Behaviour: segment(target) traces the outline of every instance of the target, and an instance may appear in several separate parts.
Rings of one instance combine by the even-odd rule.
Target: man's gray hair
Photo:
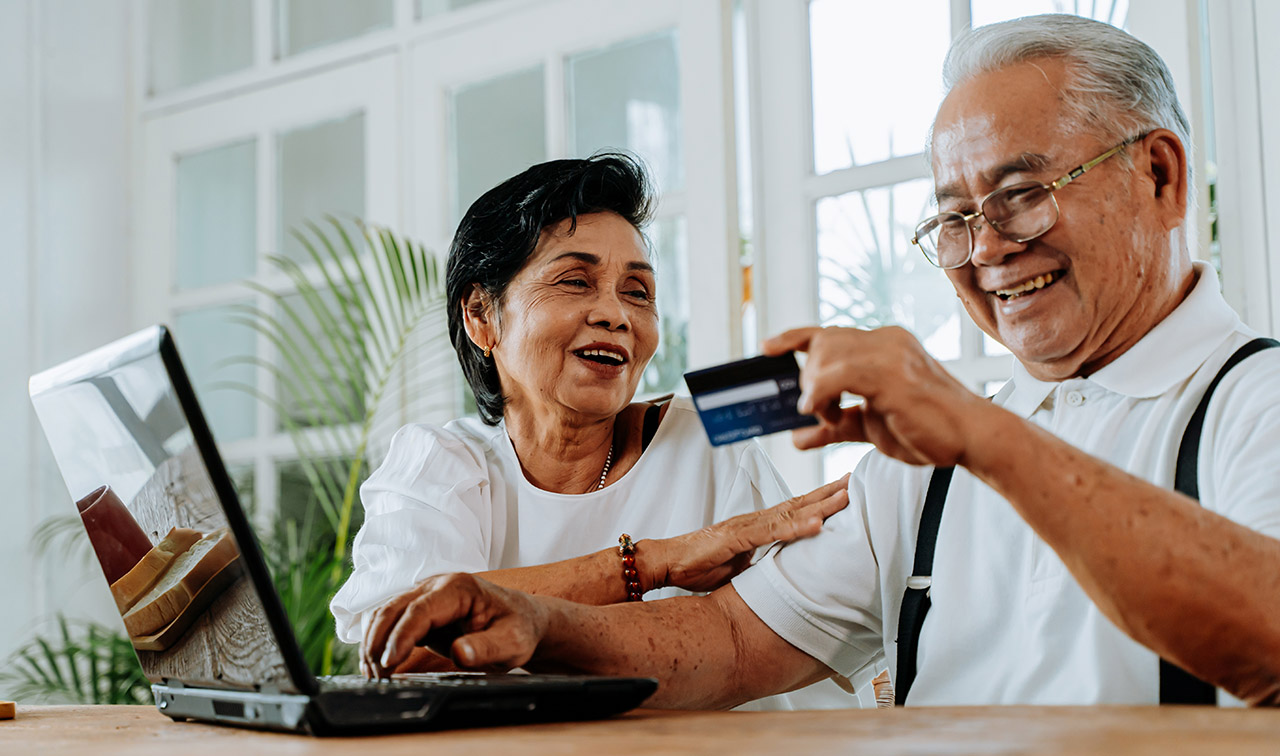
[[[1190,124],[1178,101],[1172,77],[1163,60],[1150,46],[1109,24],[1070,15],[1052,14],[1027,17],[975,28],[960,36],[952,45],[944,63],[943,76],[946,91],[975,76],[1016,64],[1042,58],[1057,58],[1067,62],[1068,80],[1062,94],[1067,117],[1075,127],[1093,130],[1107,142],[1118,143],[1130,137],[1161,127],[1177,134],[1188,154],[1188,180],[1191,172]]]

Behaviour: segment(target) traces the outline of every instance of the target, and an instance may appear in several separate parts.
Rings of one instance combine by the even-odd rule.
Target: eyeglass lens
[[[1030,240],[1043,234],[1055,224],[1058,216],[1056,205],[1052,200],[1052,191],[1036,181],[1011,186],[994,193],[985,200],[981,209],[983,218],[1002,236],[1018,242]],[[944,213],[925,220],[917,227],[916,235],[921,247],[933,262],[943,268],[959,267],[968,260],[972,247],[972,228],[961,213]]]

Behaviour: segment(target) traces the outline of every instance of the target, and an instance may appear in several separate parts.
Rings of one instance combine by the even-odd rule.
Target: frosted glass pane
[[[327,290],[319,294],[323,316],[317,314],[299,294],[285,298],[292,314],[281,308],[276,316],[285,326],[285,339],[301,348],[295,363],[281,358],[279,365],[289,379],[288,385],[283,381],[278,382],[277,393],[280,408],[285,417],[279,418],[279,429],[288,430],[286,418],[299,428],[351,423],[362,419],[365,410],[363,390],[365,375],[355,372],[365,366],[358,354],[349,353],[349,339],[344,338],[342,351],[335,346],[334,332],[348,336],[351,327],[339,314],[334,293]]]
[[[300,228],[303,220],[320,221],[326,213],[340,218],[363,217],[365,212],[365,181],[364,118],[362,113],[345,118],[284,133],[279,139],[279,248],[290,258],[301,261],[311,260],[304,248],[288,231],[293,228]]]
[[[1124,28],[1128,12],[1129,0],[972,0],[971,18],[973,26],[979,26],[1024,16],[1051,13],[1062,13],[1081,16],[1105,22]]]
[[[639,390],[641,394],[651,395],[671,392],[683,388],[683,375],[688,365],[687,344],[688,326],[690,317],[689,290],[686,274],[688,267],[687,223],[683,216],[655,221],[647,231],[654,259],[660,334],[659,346],[644,375]]]
[[[471,6],[485,4],[493,0],[417,0],[418,18],[424,18]]]
[[[176,164],[176,239],[175,286],[184,289],[228,283],[251,276],[255,271],[256,249],[256,223],[255,142],[248,141],[180,157]]]
[[[920,179],[886,187],[825,198],[817,203],[819,294],[819,314],[823,324],[866,328],[897,324],[913,332],[936,359],[948,360],[960,358],[960,308],[953,288],[942,271],[932,266],[909,241],[916,223],[930,210],[931,181]]]
[[[174,332],[184,365],[191,377],[197,398],[218,443],[226,443],[255,436],[257,400],[249,391],[232,385],[256,387],[256,369],[252,364],[230,361],[236,358],[252,357],[255,353],[256,343],[255,331],[251,327],[233,322],[234,313],[230,305],[177,313],[174,323]]]
[[[642,157],[653,170],[654,177],[662,191],[680,190],[684,177],[678,64],[674,31],[571,57],[568,66],[568,90],[570,102],[570,153],[582,158],[604,148],[626,149]]]
[[[813,0],[809,6],[814,134],[814,169],[820,174],[856,165],[864,165],[924,151],[927,133],[942,96],[941,66],[949,43],[950,10],[948,0],[899,0],[895,2],[849,2],[845,0]]]
[[[543,69],[539,67],[464,87],[453,94],[451,143],[454,163],[454,218],[458,220],[474,200],[493,186],[532,165],[546,160],[546,142]]]
[[[358,36],[373,30],[391,27],[393,20],[393,0],[277,0],[277,16],[280,32],[279,49],[282,57],[330,43]]]
[[[147,21],[149,54],[149,89],[152,94],[162,93],[250,67],[253,63],[252,0],[149,0]]]

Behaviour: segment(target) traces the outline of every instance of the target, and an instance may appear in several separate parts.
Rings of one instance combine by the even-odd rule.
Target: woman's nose
[[[595,299],[588,316],[588,324],[601,326],[611,330],[628,330],[630,325],[626,308],[618,293],[610,290],[602,290]]]

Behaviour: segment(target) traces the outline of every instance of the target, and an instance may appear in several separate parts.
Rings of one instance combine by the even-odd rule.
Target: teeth
[[[1011,288],[996,291],[997,296],[1006,299],[1011,299],[1030,291],[1040,289],[1056,280],[1056,273],[1049,273],[1037,277]]]
[[[580,350],[579,354],[584,357],[601,357],[612,360],[618,363],[622,363],[626,360],[621,354],[611,351],[599,349]]]

